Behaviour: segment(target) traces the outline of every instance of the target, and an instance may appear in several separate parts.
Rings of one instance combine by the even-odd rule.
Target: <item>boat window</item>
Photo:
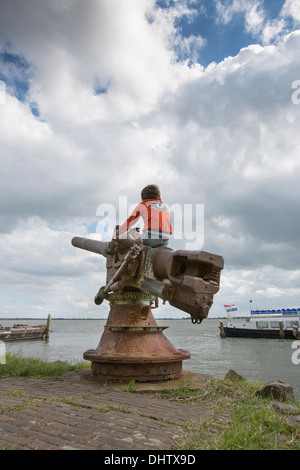
[[[271,321],[270,326],[271,324],[271,328],[279,328],[279,322]]]
[[[256,322],[257,328],[268,328],[269,326],[268,321],[258,321]]]
[[[295,326],[299,327],[299,322],[295,320],[293,321],[286,321],[285,324],[286,327],[291,327]]]

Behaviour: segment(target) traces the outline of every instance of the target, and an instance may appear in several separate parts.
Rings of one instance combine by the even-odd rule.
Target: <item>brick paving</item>
[[[12,377],[0,379],[0,449],[37,450],[77,449],[86,450],[173,450],[179,438],[185,434],[187,423],[196,425],[210,416],[210,411],[188,405],[171,402],[152,397],[146,394],[131,394],[118,389],[79,383],[70,383],[57,379],[43,380]]]

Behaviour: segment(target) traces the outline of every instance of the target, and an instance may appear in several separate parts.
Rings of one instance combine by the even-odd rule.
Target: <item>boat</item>
[[[251,310],[249,315],[235,317],[228,314],[228,319],[226,327],[221,321],[220,326],[220,333],[221,337],[236,337],[261,338],[300,339],[300,308],[281,308],[283,309],[265,310]],[[235,311],[238,309],[235,308],[230,310]],[[227,314],[229,309],[227,308]]]
[[[40,339],[48,339],[49,335],[50,321],[51,317],[49,314],[46,325],[37,325],[19,324],[15,324],[11,327],[5,327],[0,324],[0,341],[6,342],[11,341],[27,340]]]

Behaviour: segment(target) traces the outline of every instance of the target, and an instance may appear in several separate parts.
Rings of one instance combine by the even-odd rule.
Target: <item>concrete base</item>
[[[126,364],[118,363],[118,364],[98,362],[92,362],[91,368],[94,374],[99,378],[106,381],[127,382],[134,380],[137,382],[152,382],[170,380],[179,378],[182,374],[182,361],[176,361],[178,362],[144,363]]]
[[[156,382],[140,383],[136,382],[131,385],[130,390],[135,392],[146,393],[154,393],[169,390],[176,390],[184,387],[188,387],[192,390],[199,390],[214,377],[210,375],[187,371],[183,370],[180,378],[169,380]],[[63,376],[64,381],[74,383],[84,383],[124,390],[130,384],[123,381],[124,382],[107,381],[94,375],[90,368],[86,368],[66,373]]]

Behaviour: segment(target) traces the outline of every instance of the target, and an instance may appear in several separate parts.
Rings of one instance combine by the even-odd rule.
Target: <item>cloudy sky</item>
[[[0,0],[0,204],[0,317],[47,317],[105,317],[108,306],[96,307],[93,302],[94,295],[105,282],[105,261],[98,256],[73,248],[70,242],[74,235],[103,238],[103,207],[120,209],[120,200],[131,205],[139,202],[140,190],[148,183],[160,185],[163,201],[174,207],[192,208],[193,224],[205,236],[193,241],[201,249],[222,255],[225,261],[220,290],[211,309],[211,317],[224,314],[224,304],[236,304],[240,311],[247,311],[251,300],[254,308],[300,307],[300,222],[299,218],[300,178],[300,0],[71,0]],[[187,247],[186,230],[183,226],[183,239],[170,242],[174,249]],[[204,226],[197,226],[197,205],[204,207]],[[157,316],[179,312],[161,307]]]

